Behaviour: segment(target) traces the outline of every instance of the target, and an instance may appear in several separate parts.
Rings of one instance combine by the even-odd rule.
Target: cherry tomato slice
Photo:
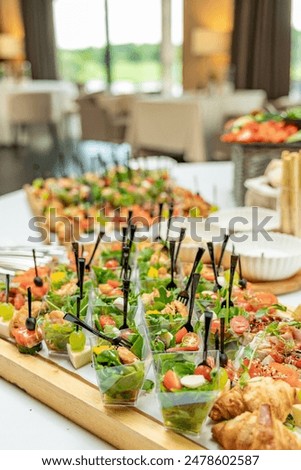
[[[120,286],[120,281],[113,279],[109,279],[107,282],[107,284],[114,288],[116,288]]]
[[[200,339],[198,335],[196,333],[192,332],[185,334],[182,339],[181,344],[182,347],[194,347],[198,348],[200,343]]]
[[[182,386],[179,378],[175,372],[171,370],[168,370],[165,375],[163,379],[163,384],[166,389],[170,391],[174,390],[178,390],[182,388]]]
[[[211,381],[211,368],[205,365],[200,365],[195,369],[194,374],[197,375],[202,375],[207,381]]]
[[[108,325],[116,326],[116,322],[115,321],[111,316],[107,315],[100,315],[99,320],[99,322],[102,328],[103,328]]]
[[[241,315],[233,317],[230,321],[230,326],[234,333],[235,333],[239,335],[243,334],[244,332],[248,330],[250,325],[249,322],[244,316]]]
[[[112,260],[108,260],[105,264],[105,267],[109,269],[114,269],[118,267],[119,266],[119,262],[115,259],[110,259]]]
[[[184,327],[183,327],[175,334],[175,338],[176,344],[180,344],[181,343],[183,338],[188,332],[186,328]]]
[[[210,330],[212,334],[215,334],[216,331],[220,332],[220,319],[213,319],[211,323]]]

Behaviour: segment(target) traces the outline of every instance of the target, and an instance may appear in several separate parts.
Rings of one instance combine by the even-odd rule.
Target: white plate
[[[280,226],[280,214],[276,211],[259,207],[235,207],[237,208],[223,210],[213,213],[208,219],[212,220],[212,224],[226,230],[230,233],[241,232],[247,232],[252,231],[257,232],[265,230],[266,231],[279,230]]]
[[[275,188],[269,185],[267,176],[259,176],[261,177],[247,179],[244,184],[246,188],[252,190],[258,194],[267,197],[276,199],[278,198],[280,194],[280,190],[279,188]]]

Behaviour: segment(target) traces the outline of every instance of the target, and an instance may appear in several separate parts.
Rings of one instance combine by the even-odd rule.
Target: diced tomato
[[[107,284],[114,288],[119,287],[120,285],[120,281],[118,280],[113,279],[109,279],[107,282]]]
[[[31,331],[29,330],[25,327],[19,327],[14,330],[13,333],[14,336],[16,341],[19,345],[24,346],[28,348],[31,348],[37,345],[41,340],[36,330]]]
[[[273,360],[278,363],[283,363],[284,361],[284,355],[280,353],[280,352],[275,349],[274,349],[270,352],[270,356],[274,359]]]
[[[115,242],[113,242],[110,247],[111,251],[119,251],[121,248],[121,243],[117,241]]]
[[[42,287],[38,287],[33,283],[30,285],[32,293],[33,296],[37,299],[41,299],[48,291],[48,284],[44,282],[43,286]]]
[[[230,321],[230,326],[234,333],[240,335],[242,334],[249,329],[250,325],[248,320],[243,316],[241,315],[240,315],[233,317]]]
[[[212,334],[215,334],[216,331],[220,332],[220,319],[213,319],[211,323],[210,330]]]
[[[175,335],[175,340],[177,344],[181,343],[183,338],[188,332],[186,328],[184,327],[182,327]]]
[[[279,302],[278,301],[277,297],[273,294],[269,292],[255,292],[252,301],[253,306],[258,306],[258,309],[268,307]]]
[[[195,369],[194,374],[197,375],[203,375],[206,380],[211,381],[211,368],[205,365],[200,365]]]
[[[14,306],[16,310],[20,310],[20,309],[25,303],[25,299],[23,295],[19,293],[15,295],[14,302]]]
[[[182,387],[181,383],[179,378],[175,372],[171,370],[168,370],[165,375],[163,379],[163,384],[166,389],[170,391],[176,390],[180,390]]]
[[[108,260],[105,264],[105,267],[109,269],[114,269],[118,267],[119,266],[119,262],[115,259],[110,259],[112,260]]]
[[[115,321],[111,316],[107,315],[100,315],[99,320],[99,322],[102,328],[103,328],[108,325],[116,326],[116,322]]]
[[[255,377],[264,376],[268,376],[271,374],[267,371],[266,373],[262,366],[260,362],[256,361],[252,361],[251,365],[249,367],[249,361],[250,360],[246,359],[242,362],[249,368],[249,371],[248,371],[251,378]]]

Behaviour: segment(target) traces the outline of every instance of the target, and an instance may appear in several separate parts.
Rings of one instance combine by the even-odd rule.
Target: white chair
[[[18,92],[8,94],[7,99],[7,105],[8,121],[14,130],[15,144],[18,145],[18,139],[19,129],[24,130],[30,126],[37,125],[46,125],[51,135],[55,147],[59,146],[60,141],[59,137],[58,126],[62,121],[63,115],[63,109],[60,102],[60,98],[59,94],[50,92]]]

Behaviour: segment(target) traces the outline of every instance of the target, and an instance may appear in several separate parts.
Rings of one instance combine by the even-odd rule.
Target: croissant
[[[250,381],[246,386],[242,388],[238,385],[228,391],[224,392],[216,401],[213,406],[209,416],[215,421],[219,421],[225,419],[231,419],[247,411],[253,412],[259,408],[261,404],[269,404],[275,417],[284,422],[292,407],[295,397],[295,389],[282,380],[274,380],[270,377],[262,377]]]
[[[297,437],[287,428],[282,423],[282,422],[273,416],[270,405],[264,404],[255,412],[251,413],[247,411],[233,419],[215,424],[212,428],[212,434],[215,440],[226,450],[301,450],[301,443]]]

